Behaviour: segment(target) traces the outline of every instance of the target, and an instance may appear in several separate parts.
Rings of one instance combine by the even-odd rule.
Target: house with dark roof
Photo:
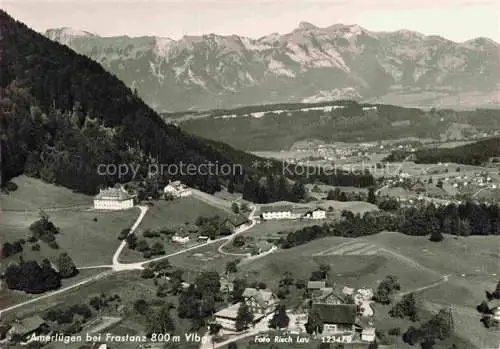
[[[312,312],[317,313],[324,325],[322,335],[335,337],[335,341],[346,343],[350,343],[352,341],[356,328],[355,324],[357,315],[357,306],[353,304],[332,304],[314,303],[312,306]]]
[[[269,290],[259,290],[252,288],[246,288],[243,293],[243,300],[249,308],[253,315],[253,323],[257,323],[266,316],[274,312],[277,301],[276,296]],[[225,329],[235,331],[235,327],[238,310],[242,303],[241,302],[232,305],[219,311],[214,314],[215,321]]]
[[[309,212],[311,211],[309,207],[307,207],[293,206],[291,210],[291,218],[296,219],[305,218],[308,213]]]
[[[38,331],[42,331],[42,327],[46,325],[46,323],[44,319],[37,315],[31,317],[25,318],[21,320],[17,320],[13,323],[11,328],[7,331],[7,338],[11,341],[14,336],[21,340],[25,340],[32,334]]]
[[[269,251],[274,248],[276,248],[275,245],[265,240],[258,240],[250,245],[251,247],[251,255],[257,255],[268,252]]]
[[[258,290],[254,288],[246,288],[243,293],[242,296],[245,302],[249,307],[252,313],[262,315],[264,316],[274,312],[277,301],[278,303],[276,296],[269,290],[262,289]]]
[[[223,224],[227,227],[232,231],[233,231],[249,223],[250,221],[247,217],[242,214],[234,214],[229,216],[224,220]]]
[[[307,285],[307,289],[310,290],[319,290],[326,287],[326,281],[308,281]]]
[[[308,210],[304,215],[305,218],[316,219],[325,219],[326,217],[326,212],[324,209],[317,207],[319,208],[317,208],[313,210]]]
[[[346,304],[346,300],[344,296],[337,293],[332,289],[334,288],[322,288],[322,289],[314,291],[311,296],[313,303],[330,304]]]

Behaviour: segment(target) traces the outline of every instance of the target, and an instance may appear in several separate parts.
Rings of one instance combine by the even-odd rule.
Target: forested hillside
[[[144,164],[154,161],[164,164],[189,163],[199,164],[205,162],[233,163],[247,160],[248,166],[249,157],[230,149],[223,154],[195,137],[186,135],[173,125],[165,125],[158,115],[116,77],[108,73],[98,64],[85,57],[75,53],[65,46],[53,42],[11,18],[4,12],[0,12],[0,30],[2,37],[2,52],[0,86],[2,92],[3,174],[6,179],[23,173],[87,193],[95,193],[98,185],[130,180],[130,175],[123,178],[113,175],[102,176],[97,173],[97,165],[102,164],[129,164],[136,162]],[[207,176],[191,176],[184,181],[206,190],[218,185],[218,178]]]
[[[1,58],[0,65],[0,103],[1,107],[0,126],[2,153],[2,178],[7,179],[23,173],[85,193],[94,194],[99,186],[130,181],[131,173],[123,177],[110,173],[104,176],[97,172],[98,164],[141,164],[139,178],[145,177],[148,164],[152,162],[163,164],[191,164],[214,163],[243,165],[243,173],[237,172],[230,178],[219,175],[196,175],[186,176],[181,179],[188,184],[209,192],[217,190],[221,182],[232,180],[236,188],[243,188],[245,181],[256,180],[265,174],[282,175],[281,164],[276,162],[264,170],[251,166],[257,158],[217,142],[210,142],[185,134],[176,126],[168,125],[132,91],[120,80],[106,71],[96,62],[46,38],[11,18],[7,13],[0,11]],[[341,174],[327,178],[331,184],[339,180],[347,181],[351,185],[364,186],[373,184],[371,176],[364,174],[359,176]]]
[[[378,104],[377,105],[361,104],[351,101],[335,101],[335,102],[307,104],[288,104],[246,107],[229,110],[214,110],[204,113],[204,117],[198,116],[191,117],[172,114],[168,115],[168,119],[179,124],[182,129],[188,132],[205,138],[219,140],[240,149],[257,151],[262,150],[280,150],[290,148],[295,142],[307,139],[317,139],[327,142],[356,142],[375,141],[385,139],[398,139],[408,137],[431,138],[440,139],[448,134],[461,137],[449,131],[456,128],[469,130],[476,133],[489,132],[500,129],[500,110],[482,109],[459,112],[445,109],[425,111],[420,109]]]
[[[417,163],[429,163],[429,164],[441,162],[453,162],[462,164],[479,165],[489,161],[490,159],[500,157],[500,137],[495,137],[473,143],[451,148],[435,148],[418,150],[414,155],[414,161]],[[386,161],[400,161],[409,155],[408,153],[396,151],[387,157]]]
[[[493,157],[500,157],[500,137],[480,141],[462,146],[451,148],[427,149],[416,152],[416,163],[422,163],[453,162],[465,164],[480,165]]]

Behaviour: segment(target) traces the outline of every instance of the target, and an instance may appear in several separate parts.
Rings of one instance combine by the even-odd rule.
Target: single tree
[[[209,332],[210,337],[211,335],[212,347],[215,348],[215,341],[216,337],[222,328],[222,325],[216,322],[214,322],[208,324]]]
[[[237,271],[237,261],[231,261],[226,264],[226,268],[225,269],[227,274],[234,273],[238,272]]]
[[[144,315],[148,312],[149,308],[149,306],[147,302],[143,299],[138,299],[134,304],[134,310],[138,313],[142,315]]]
[[[429,240],[435,242],[439,242],[443,240],[444,238],[444,237],[438,229],[435,229],[431,232]]]
[[[269,327],[275,329],[287,328],[290,320],[287,314],[285,305],[280,303],[277,307],[273,317],[269,322]]]
[[[246,303],[242,302],[238,310],[236,319],[235,323],[235,327],[237,331],[242,331],[246,329],[253,323],[253,319],[254,317],[250,309]]]
[[[376,204],[376,198],[375,191],[373,187],[369,188],[367,200],[368,203]]]
[[[308,321],[305,325],[305,326],[307,333],[312,334],[319,334],[323,332],[324,323],[323,322],[318,312],[313,310],[312,309],[309,313],[308,317]]]
[[[62,278],[68,278],[74,276],[78,274],[78,270],[75,265],[73,261],[70,257],[66,252],[60,254],[57,260],[57,267]]]
[[[235,214],[239,214],[240,210],[240,208],[237,202],[233,202],[232,205],[232,210]]]
[[[477,309],[480,313],[485,314],[489,314],[490,312],[490,310],[487,302],[483,300],[481,304],[477,306]]]

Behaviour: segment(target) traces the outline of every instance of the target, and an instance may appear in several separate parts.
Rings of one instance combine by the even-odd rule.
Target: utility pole
[[[4,186],[3,185],[3,174],[4,172],[2,151],[3,149],[3,143],[5,139],[6,141],[6,137],[3,124],[0,119],[0,187]]]

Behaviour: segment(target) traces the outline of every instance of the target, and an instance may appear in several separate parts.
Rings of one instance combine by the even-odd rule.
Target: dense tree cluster
[[[417,163],[423,163],[427,164],[451,162],[460,164],[479,165],[489,161],[492,158],[500,157],[500,136],[488,139],[479,141],[474,143],[452,148],[435,148],[419,150],[413,154],[399,150],[392,152],[389,156],[385,158],[385,161],[394,162],[401,161],[411,155],[411,158]]]
[[[395,231],[398,226],[398,219],[390,214],[384,213],[367,213],[362,216],[358,214],[355,215],[346,210],[343,215],[345,219],[331,224],[318,225],[306,227],[296,231],[288,233],[286,237],[279,240],[279,243],[282,248],[289,248],[306,243],[313,240],[328,236],[334,236],[357,237],[371,235],[383,231]]]
[[[216,272],[202,272],[190,286],[181,293],[179,299],[179,305],[177,309],[178,315],[181,318],[187,318],[191,320],[193,328],[197,329],[204,325],[207,317],[212,316],[215,311],[216,303],[222,301],[222,296],[220,288],[219,274]]]
[[[279,240],[279,245],[283,248],[289,248],[306,243],[313,240],[328,236],[358,237],[375,234],[384,231],[399,231],[405,234],[415,236],[431,236],[431,240],[436,241],[442,240],[442,233],[465,236],[470,235],[500,235],[500,207],[496,204],[491,205],[467,202],[457,205],[453,204],[437,207],[433,204],[401,208],[396,212],[369,212],[362,215],[343,210],[341,220],[328,224],[310,226],[288,233],[286,237]]]
[[[25,240],[24,239],[20,239],[11,243],[9,242],[5,242],[2,247],[1,250],[1,256],[5,258],[7,258],[18,253],[21,253],[23,250],[23,246],[25,242]]]
[[[337,187],[333,190],[328,191],[326,200],[332,200],[344,202],[351,201],[364,201],[367,199],[367,195],[363,192],[359,191],[360,192],[347,192]]]
[[[232,230],[230,225],[227,220],[227,218],[219,216],[220,215],[216,215],[211,217],[207,217],[201,216],[196,219],[195,223],[198,228],[201,235],[207,236],[211,239],[214,239],[219,236],[226,236],[232,234]]]
[[[40,210],[39,214],[40,218],[36,221],[30,225],[29,229],[31,230],[34,239],[41,240],[49,244],[49,246],[53,247],[56,239],[55,235],[59,233],[59,229],[51,222],[49,217],[44,211]]]
[[[381,281],[375,293],[373,298],[376,302],[384,304],[390,304],[392,300],[392,297],[397,290],[398,292],[401,288],[399,281],[395,276],[389,275],[385,279]],[[395,315],[399,315],[399,313],[395,313]],[[412,299],[406,299],[410,301]]]
[[[406,234],[422,236],[432,234],[437,231],[447,234],[464,235],[496,235],[500,234],[500,208],[497,204],[489,205],[483,203],[479,204],[468,201],[458,205],[453,204],[437,207],[432,204],[416,207],[407,208],[401,211],[403,218],[403,222],[400,227],[400,231]]]
[[[284,176],[275,177],[271,175],[269,175],[264,182],[258,177],[249,178],[244,182],[242,194],[244,199],[258,203],[266,203],[284,200],[297,202],[305,198],[306,191],[303,183],[299,181],[292,185]]]
[[[111,295],[107,295],[103,293],[100,294],[100,295],[92,297],[89,302],[89,304],[94,310],[98,311],[102,311],[105,309],[117,304],[121,302],[121,297],[117,294]]]
[[[170,333],[174,332],[175,328],[175,324],[170,315],[170,311],[173,306],[170,304],[165,304],[158,309],[152,313],[150,317],[148,317],[147,332],[149,335],[153,333]]]
[[[398,210],[401,206],[399,201],[394,197],[379,197],[377,201],[377,205],[381,210],[388,211],[394,211]]]
[[[61,276],[52,266],[49,260],[45,259],[41,264],[33,260],[29,261],[24,261],[22,258],[18,264],[10,264],[6,269],[2,276],[6,283],[8,288],[10,289],[23,291],[27,293],[39,294],[49,290],[53,290],[59,288],[61,285]]]
[[[142,252],[144,258],[150,258],[154,256],[158,256],[166,254],[164,245],[160,242],[156,242],[154,243],[150,246],[148,242],[144,239],[141,239],[137,241],[135,248],[138,252]]]
[[[444,340],[450,336],[454,330],[453,317],[450,309],[442,309],[428,321],[424,323],[419,327],[410,326],[407,331],[403,335],[404,342],[410,345],[414,345],[418,343],[429,342],[434,343],[440,340]]]
[[[392,317],[398,317],[402,318],[407,317],[412,321],[418,321],[419,319],[418,312],[418,308],[417,308],[415,295],[412,293],[403,296],[401,301],[394,305],[389,312]]]
[[[82,325],[90,319],[92,315],[92,311],[88,305],[84,304],[76,304],[71,306],[52,309],[46,312],[42,317],[48,322],[52,323],[50,327],[57,330],[57,332],[67,335],[74,334],[81,331],[83,326]]]
[[[428,164],[442,162],[451,162],[463,164],[480,165],[486,162],[491,158],[500,156],[500,137],[496,137],[461,146],[450,148],[437,148],[420,150],[416,152],[416,163],[426,163]]]

